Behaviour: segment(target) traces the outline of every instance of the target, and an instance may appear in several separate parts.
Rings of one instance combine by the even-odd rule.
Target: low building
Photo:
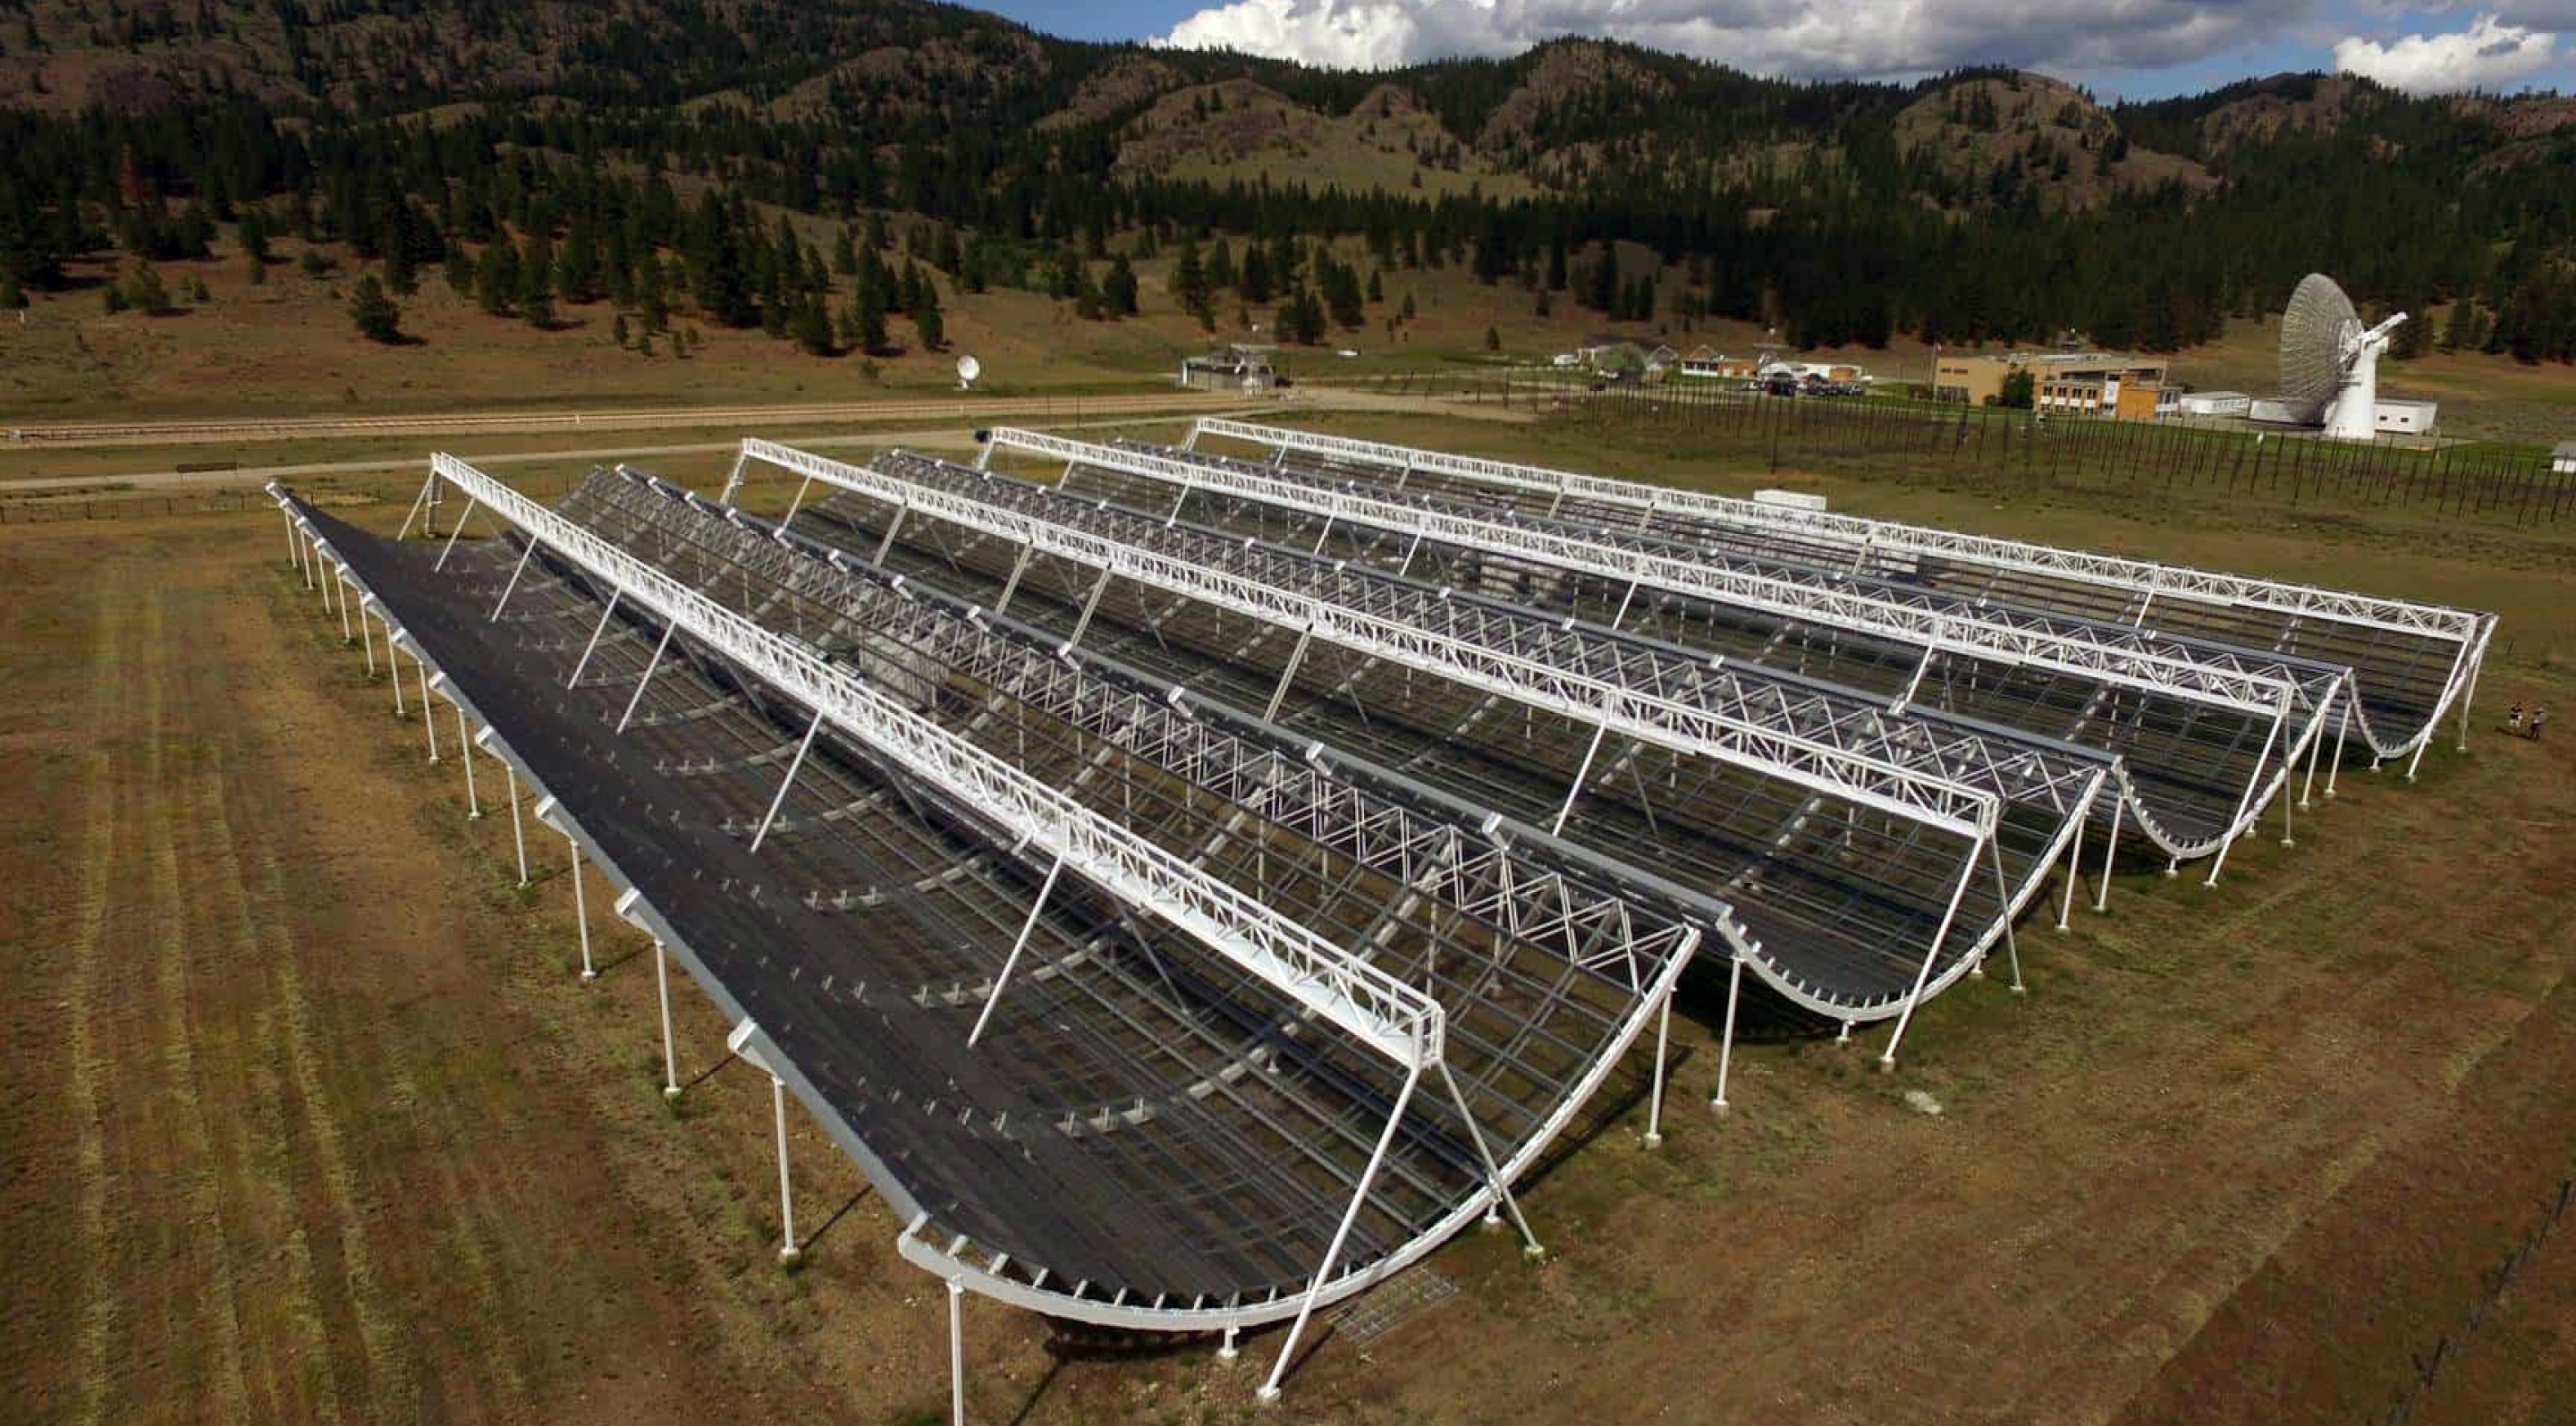
[[[1933,384],[1934,399],[1976,405],[1999,404],[2007,379],[2026,371],[2033,378],[2033,406],[2047,412],[2091,415],[2123,420],[2152,421],[2167,404],[2168,366],[2164,361],[2124,354],[2095,352],[2015,352],[1995,354],[1962,354],[1935,352]]]
[[[1678,375],[1691,378],[1712,379],[1749,380],[1757,374],[1759,363],[1757,358],[1727,355],[1709,346],[1703,345],[1683,354],[1677,371]]]
[[[1270,391],[1277,383],[1276,348],[1268,345],[1231,344],[1212,349],[1207,355],[1185,358],[1181,365],[1177,384],[1183,389],[1255,393]]]
[[[2403,436],[2431,436],[2437,429],[2438,402],[2407,399],[2381,399],[2375,403],[2373,427],[2375,434]],[[2257,424],[2284,425],[2312,429],[2322,425],[2320,415],[2304,414],[2287,401],[2271,398],[2251,400],[2247,415]]]
[[[2551,469],[2553,473],[2576,475],[2576,439],[2560,443],[2552,450]]]
[[[2429,435],[2434,432],[2438,413],[2438,403],[2426,400],[2380,399],[2374,405],[2374,431],[2381,434],[2404,435]]]
[[[2184,392],[2178,396],[2176,404],[2180,415],[2196,417],[2247,417],[2253,401],[2247,393],[2231,391]]]

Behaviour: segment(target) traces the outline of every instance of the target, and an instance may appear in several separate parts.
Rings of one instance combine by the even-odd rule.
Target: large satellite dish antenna
[[[2395,328],[2408,318],[2398,313],[2374,327],[2364,328],[2350,299],[2330,277],[2312,272],[2300,281],[2285,312],[2280,335],[2279,370],[2283,404],[2300,423],[2323,425],[2330,436],[2370,440],[2376,429],[2376,364]]]
[[[971,389],[973,382],[980,376],[982,368],[979,360],[971,354],[959,356],[955,365],[961,389]]]

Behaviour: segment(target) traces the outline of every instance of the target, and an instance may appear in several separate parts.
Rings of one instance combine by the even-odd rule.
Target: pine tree
[[[504,237],[494,242],[482,255],[477,265],[476,294],[478,305],[487,315],[501,315],[507,312],[518,293],[518,250]]]
[[[1176,255],[1170,287],[1174,299],[1183,310],[1195,313],[1200,310],[1206,298],[1207,277],[1202,267],[1197,243],[1185,239]]]
[[[368,341],[391,345],[400,340],[400,310],[377,277],[371,274],[359,279],[348,311],[356,328]]]
[[[812,355],[830,355],[834,351],[832,326],[820,297],[809,294],[797,303],[793,327],[794,338],[801,349]]]
[[[925,278],[922,284],[919,303],[912,309],[911,314],[920,343],[926,350],[937,351],[944,349],[944,318],[935,286]]]
[[[1136,315],[1139,311],[1137,279],[1127,258],[1122,255],[1115,258],[1102,286],[1103,306],[1112,319]]]
[[[530,238],[518,265],[516,299],[521,318],[531,326],[541,329],[551,328],[556,320],[553,302],[555,291],[553,249],[547,238],[541,233]]]

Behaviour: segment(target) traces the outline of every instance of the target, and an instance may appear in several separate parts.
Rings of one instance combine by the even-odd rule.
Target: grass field
[[[1467,1238],[1433,1261],[1467,1290],[1363,1348],[1327,1335],[1277,1414],[1251,1404],[1274,1333],[1225,1364],[1208,1344],[1066,1349],[1034,1319],[969,1299],[967,1357],[978,1421],[1612,1421],[2357,1422],[2380,1419],[2440,1340],[2450,1355],[2412,1421],[2549,1423],[2576,1413],[2576,1244],[2554,1240],[2465,1338],[2463,1317],[2576,1164],[2576,928],[2566,876],[2576,840],[2576,749],[2498,736],[2509,701],[2576,707],[2576,563],[2565,543],[2333,510],[2288,525],[2203,502],[2114,510],[1788,472],[1844,508],[2469,604],[2505,615],[2466,757],[2442,742],[2415,786],[2350,767],[2286,850],[2268,833],[2241,846],[2220,887],[2124,872],[2105,916],[2023,927],[2030,997],[1971,982],[1926,1009],[1897,1076],[1869,1073],[1877,1036],[1845,1046],[1757,1029],[1739,1051],[1729,1117],[1699,1108],[1715,1077],[1716,980],[1690,985],[1664,1149],[1642,1149],[1643,1104],[1616,1100],[1596,1134],[1525,1191],[1550,1260],[1527,1267],[1501,1238]],[[794,1128],[800,1228],[831,1222],[800,1273],[779,1270],[765,1087],[737,1068],[695,1084],[676,1115],[660,1099],[652,972],[631,935],[603,942],[604,978],[579,984],[561,844],[540,842],[537,883],[517,889],[496,777],[470,823],[454,754],[438,766],[285,564],[277,519],[268,515],[55,524],[0,533],[0,942],[11,949],[0,1067],[1,1415],[37,1421],[656,1421],[686,1416],[875,1422],[939,1418],[947,1389],[942,1295],[888,1251],[895,1228],[810,1125]],[[1774,477],[1631,432],[1333,412],[1333,429],[1742,491]],[[717,1065],[724,1026],[693,994],[676,993],[684,1070]],[[702,487],[722,478],[722,451],[669,452],[646,463]],[[353,477],[337,498],[389,529],[402,509]],[[589,463],[538,456],[506,470],[546,490]]]

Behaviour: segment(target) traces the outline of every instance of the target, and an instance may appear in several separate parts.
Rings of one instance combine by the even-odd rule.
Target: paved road
[[[162,490],[242,487],[314,476],[425,469],[425,453],[391,458],[275,465],[217,470],[167,470],[72,477],[42,477],[0,482],[0,494],[11,495],[58,490]],[[660,456],[728,453],[739,447],[731,440],[645,446],[626,444],[600,447],[472,455],[471,462],[477,466],[640,459]],[[833,436],[797,436],[795,445],[814,448],[903,446],[921,449],[973,449],[972,426],[950,425]],[[1052,422],[1050,429],[1069,430],[1134,424],[1135,415]],[[1235,406],[1193,410],[1191,414],[1253,417],[1273,408]]]
[[[14,426],[0,437],[0,450],[338,438],[377,436],[643,430],[656,428],[771,425],[815,421],[983,421],[1030,417],[1086,419],[1094,415],[1196,412],[1243,405],[1243,397],[1228,393],[1166,391],[1092,396],[971,396],[818,404],[577,411],[468,412],[358,417],[320,416]]]
[[[1151,416],[1221,416],[1262,420],[1292,408],[1427,412],[1501,421],[1527,421],[1530,414],[1491,406],[1343,391],[1301,391],[1292,397],[1246,405],[1243,399],[1183,393],[1038,401],[886,402],[837,407],[766,407],[621,414],[616,425],[595,426],[608,437],[636,417],[648,417],[641,429],[852,420],[860,414],[871,420],[952,418],[942,424],[829,436],[799,434],[796,444],[817,447],[872,447],[971,448],[971,430],[1010,417],[1042,416],[1044,428],[1061,431],[1127,425]],[[0,497],[21,497],[55,491],[220,489],[317,476],[422,469],[426,452],[387,458],[245,466],[220,470],[152,470],[0,480]],[[473,455],[474,464],[496,466],[557,461],[596,461],[729,452],[737,443],[728,440],[644,446],[628,443],[593,447]],[[480,416],[401,418],[419,425],[315,432],[332,436],[487,433],[512,429],[487,425],[432,429],[438,420],[477,421]],[[137,441],[74,439],[0,443],[0,452],[91,445],[198,443],[221,437],[171,437]],[[240,432],[263,422],[204,423]],[[515,417],[532,422],[578,419],[571,415]]]

